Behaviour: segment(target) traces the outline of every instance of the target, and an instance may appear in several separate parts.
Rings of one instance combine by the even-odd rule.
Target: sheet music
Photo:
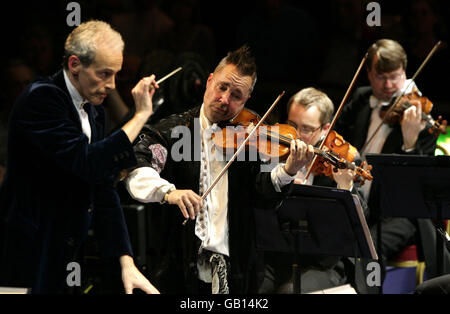
[[[353,200],[355,204],[357,211],[359,219],[363,228],[365,237],[368,244],[372,259],[378,260],[378,256],[376,252],[370,232],[370,231],[367,224],[359,198],[357,195],[352,194]]]
[[[29,293],[31,289],[27,288],[9,287],[0,287],[0,294],[27,294]]]

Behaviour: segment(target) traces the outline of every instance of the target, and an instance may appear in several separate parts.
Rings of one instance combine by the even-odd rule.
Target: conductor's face
[[[71,56],[69,59],[69,68],[75,80],[75,86],[83,98],[92,104],[97,105],[101,104],[110,92],[115,89],[115,78],[117,74],[121,69],[123,60],[122,51],[118,49],[108,49],[108,47],[103,45],[99,45],[93,62],[88,66],[83,66],[77,56]]]
[[[251,93],[252,79],[250,76],[242,76],[234,65],[230,64],[219,70],[209,76],[204,97],[204,103],[205,115],[211,122],[216,123],[222,121],[228,120],[236,116],[243,108]]]

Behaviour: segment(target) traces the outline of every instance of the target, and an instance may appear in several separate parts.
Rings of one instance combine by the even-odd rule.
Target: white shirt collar
[[[201,129],[202,131],[206,129],[211,128],[214,130],[217,125],[217,123],[212,123],[206,116],[204,112],[204,104],[202,104],[200,111],[200,123]]]
[[[75,106],[78,110],[83,109],[84,104],[87,103],[87,100],[84,100],[78,91],[72,83],[69,78],[66,72],[66,70],[63,70],[65,82],[72,100]]]
[[[371,95],[369,99],[369,101],[371,109],[374,109],[382,105],[384,105],[384,106],[389,104],[389,102],[383,102],[381,101],[373,95]]]

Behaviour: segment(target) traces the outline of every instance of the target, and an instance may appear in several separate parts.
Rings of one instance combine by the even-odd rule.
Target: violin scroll
[[[428,130],[428,132],[432,134],[436,137],[437,137],[441,134],[447,134],[447,129],[446,131],[447,125],[447,120],[443,120],[442,116],[438,116],[438,118],[437,120],[433,120],[432,123],[431,127]]]
[[[355,171],[357,175],[354,179],[355,183],[357,180],[362,186],[365,182],[365,180],[373,181],[373,177],[370,172],[372,170],[372,166],[370,165],[365,161],[364,160],[361,164],[361,166],[355,168]]]
[[[362,184],[367,180],[371,181],[373,178],[370,171],[373,167],[365,162],[363,162],[360,167],[355,165],[354,160],[358,153],[355,147],[346,142],[341,135],[334,131],[331,130],[323,145],[328,149],[328,154],[338,161],[333,162],[323,156],[319,155],[312,167],[312,172],[316,175],[323,174],[332,178],[333,172],[338,172],[338,169],[345,169],[347,168],[355,171],[356,175],[353,181],[358,181]]]

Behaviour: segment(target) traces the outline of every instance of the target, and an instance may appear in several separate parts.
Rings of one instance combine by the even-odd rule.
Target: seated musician
[[[258,161],[234,161],[204,200],[200,198],[225,166],[226,162],[214,158],[215,148],[208,134],[209,130],[216,128],[218,123],[229,120],[238,115],[249,98],[256,82],[256,65],[246,45],[225,56],[208,78],[202,105],[184,113],[171,116],[143,129],[135,149],[139,165],[126,178],[126,186],[132,197],[141,202],[167,203],[162,210],[161,229],[165,247],[161,261],[155,272],[155,280],[161,292],[194,293],[257,293],[258,260],[255,249],[252,204],[254,199],[275,200],[283,198],[283,191],[293,180],[298,170],[313,157],[313,148],[299,140],[291,142],[291,152],[284,167],[271,172],[262,172]],[[189,130],[188,145],[180,148],[180,137],[171,135],[175,132]],[[190,218],[185,226],[182,220]]]
[[[423,155],[433,156],[436,146],[436,138],[426,131],[428,127],[422,117],[422,106],[412,106],[405,110],[399,124],[391,125],[382,122],[380,111],[402,92],[408,93],[418,89],[414,82],[406,79],[407,56],[403,48],[398,42],[388,39],[380,39],[369,48],[366,63],[367,74],[370,85],[356,89],[351,100],[345,105],[336,125],[336,131],[357,148],[363,156],[368,153]],[[393,258],[406,247],[412,244],[417,244],[417,235],[419,234],[424,246],[434,246],[431,242],[425,243],[433,228],[430,220],[423,220],[422,228],[418,227],[417,220],[405,218],[382,218],[381,223],[381,250],[377,252],[385,261]],[[378,240],[376,232],[377,221],[380,210],[378,188],[368,182],[363,187],[363,191],[368,203],[371,215],[368,220],[374,242]],[[376,133],[375,130],[381,125],[380,129]]]
[[[329,128],[334,110],[333,103],[326,94],[319,90],[309,87],[301,90],[290,98],[287,109],[288,115],[288,123],[296,129],[298,137],[306,143],[315,146],[324,138]],[[348,283],[348,278],[343,260],[339,257],[333,257],[301,255],[300,259],[301,281],[301,292],[304,293],[326,289],[342,285]],[[264,281],[259,290],[260,293],[293,293],[292,270],[291,272],[292,256],[288,254],[272,253],[264,252],[265,276]],[[333,187],[349,190],[358,195],[358,189],[353,183],[356,171],[348,169],[340,169],[330,177],[319,175],[315,176],[311,173],[306,180],[309,163],[298,171],[295,183]],[[366,207],[361,195],[361,203],[365,209]],[[282,163],[277,167],[283,167]]]

